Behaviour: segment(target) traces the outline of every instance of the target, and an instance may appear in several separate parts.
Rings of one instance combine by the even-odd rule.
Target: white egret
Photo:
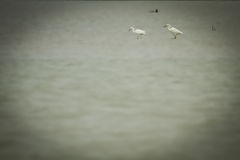
[[[165,29],[167,27],[168,30],[174,35],[174,39],[176,39],[177,35],[183,34],[183,32],[173,27],[169,24],[164,25]]]
[[[140,29],[136,29],[136,28],[132,26],[132,27],[129,28],[129,31],[131,31],[136,34],[137,34],[137,39],[140,39],[138,38],[142,36],[147,34],[146,33],[144,30]]]

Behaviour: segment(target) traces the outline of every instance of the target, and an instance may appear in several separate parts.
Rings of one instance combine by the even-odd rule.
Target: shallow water
[[[238,149],[240,145],[239,108],[240,102],[239,97],[240,93],[239,82],[240,77],[239,52],[239,16],[240,2],[94,2],[51,2],[30,2],[2,3],[0,12],[2,16],[0,23],[1,48],[0,69],[1,76],[0,81],[0,158],[5,160],[18,159],[22,160],[29,159],[51,159],[132,160],[136,159],[193,160],[227,160],[239,160]],[[161,27],[168,22],[185,33],[174,40],[169,32]],[[137,40],[135,35],[127,31],[131,25],[144,29],[148,34],[141,39]],[[160,11],[156,14],[150,11],[156,8]],[[216,31],[211,30],[212,25],[216,26]]]

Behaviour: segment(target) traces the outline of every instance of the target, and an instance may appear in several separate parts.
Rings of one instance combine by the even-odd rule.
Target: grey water
[[[128,1],[123,2],[89,1],[25,1],[23,2],[1,2],[0,8],[0,75],[0,160],[56,160],[147,160],[239,160],[240,136],[239,114],[240,110],[240,66],[239,25],[240,2],[186,2]],[[176,40],[163,26],[166,22],[183,31],[183,35],[178,36]],[[136,39],[136,35],[127,30],[133,25],[145,30],[147,34],[140,39]],[[151,13],[154,9],[158,9],[158,13]],[[211,30],[214,25],[215,31]]]

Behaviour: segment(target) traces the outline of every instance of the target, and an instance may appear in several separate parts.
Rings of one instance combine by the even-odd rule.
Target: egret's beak
[[[166,28],[167,26],[168,25],[164,25],[163,28]]]

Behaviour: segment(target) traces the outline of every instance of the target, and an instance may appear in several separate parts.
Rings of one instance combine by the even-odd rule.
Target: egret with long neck
[[[164,25],[164,28],[167,28],[171,34],[172,33],[174,35],[174,39],[178,38],[177,37],[177,35],[179,35],[183,34],[183,32],[173,27],[169,24]]]

